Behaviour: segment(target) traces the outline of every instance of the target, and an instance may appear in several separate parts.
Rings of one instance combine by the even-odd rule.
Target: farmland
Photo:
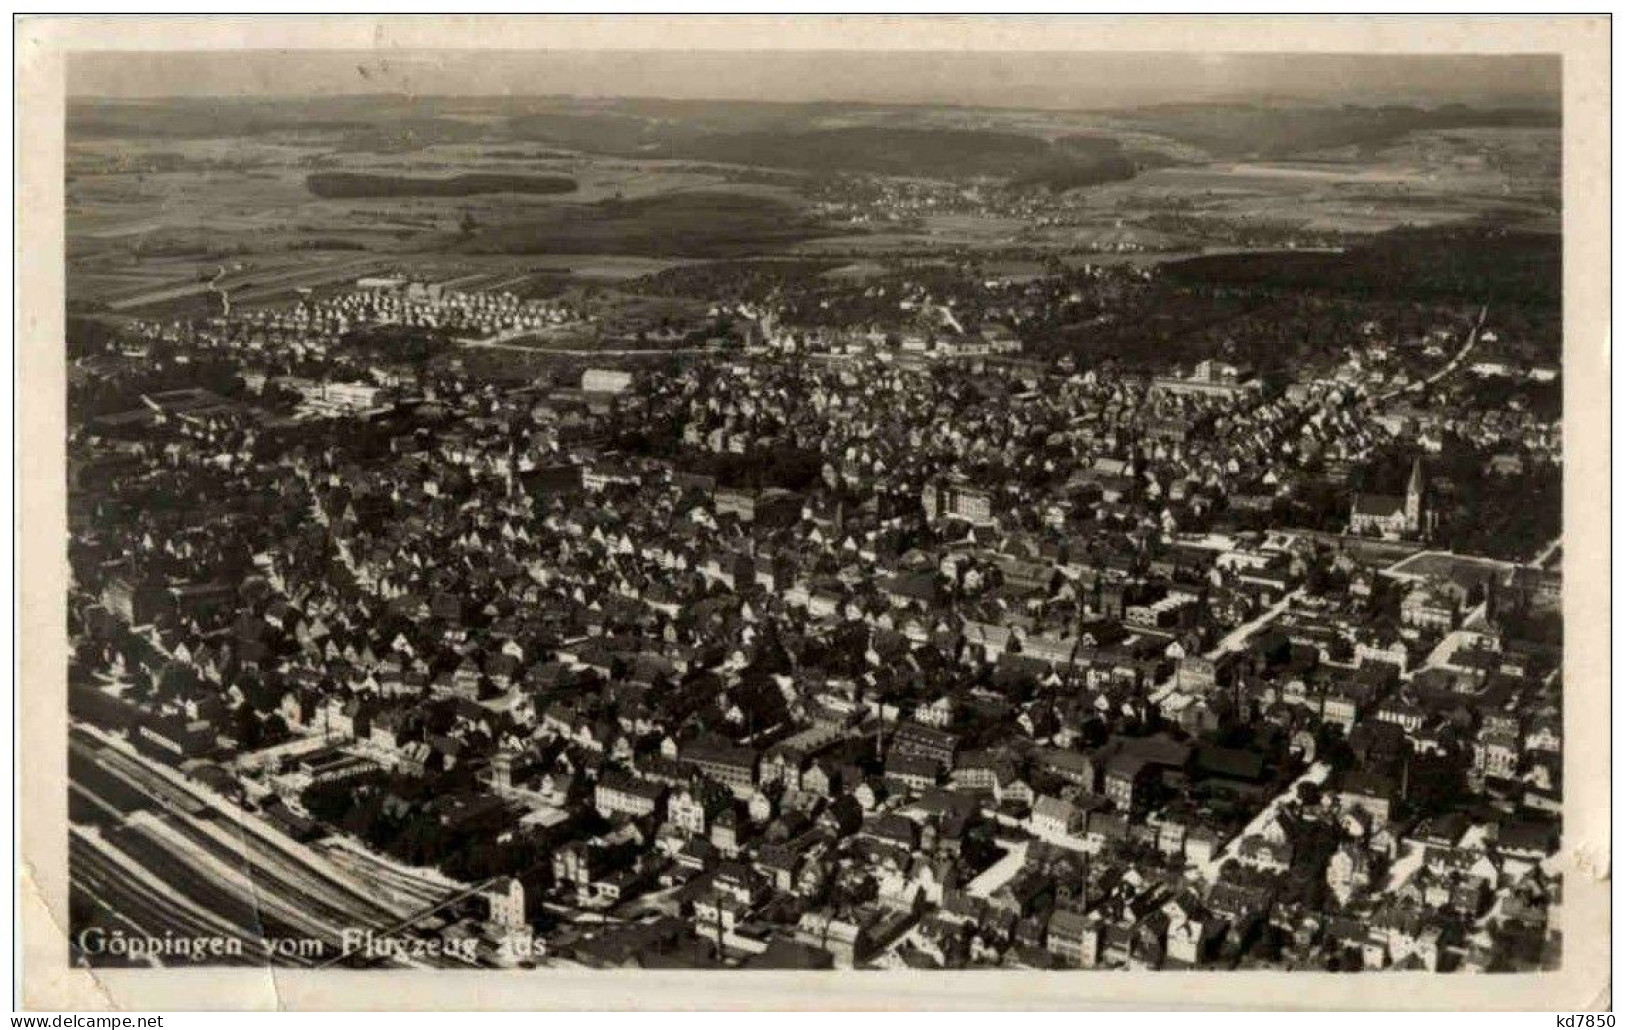
[[[458,245],[458,249],[479,253],[527,254],[564,252],[717,257],[759,252],[819,234],[815,223],[802,217],[793,205],[767,197],[727,191],[685,191],[627,201],[608,201],[586,206],[562,207],[507,222]]]
[[[284,101],[107,105],[75,100],[70,112],[67,169],[68,302],[73,311],[107,317],[195,317],[219,312],[221,290],[236,304],[273,305],[339,288],[357,276],[388,273],[543,299],[622,283],[700,262],[791,258],[839,279],[868,280],[922,259],[972,254],[995,277],[1028,278],[1056,262],[1151,265],[1218,253],[1342,248],[1395,228],[1487,222],[1548,233],[1556,220],[1555,127],[1530,114],[1325,114],[1284,135],[1272,114],[1175,108],[1099,113],[615,101],[593,106],[546,98],[396,101],[354,97]],[[1228,125],[1236,138],[1220,141],[1209,124]]]

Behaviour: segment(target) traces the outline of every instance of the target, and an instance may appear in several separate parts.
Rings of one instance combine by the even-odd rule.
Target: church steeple
[[[1414,459],[1406,489],[1405,508],[1406,530],[1412,534],[1421,534],[1424,530],[1426,480],[1421,458]]]

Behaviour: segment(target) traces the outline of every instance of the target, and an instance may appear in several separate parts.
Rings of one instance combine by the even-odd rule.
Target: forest
[[[500,193],[535,194],[547,195],[574,192],[577,188],[576,180],[565,176],[492,173],[469,173],[444,178],[399,176],[342,172],[317,172],[307,176],[306,185],[311,193],[324,199],[344,199],[398,197],[461,197]]]
[[[1280,251],[1211,255],[1165,264],[1158,273],[1140,283],[1109,277],[1082,283],[1083,303],[1061,308],[1023,326],[1022,334],[1039,354],[1068,354],[1085,363],[1116,362],[1131,368],[1159,369],[1218,356],[1267,372],[1333,363],[1351,348],[1369,344],[1368,326],[1391,343],[1417,339],[1438,328],[1463,332],[1480,306],[1487,305],[1495,342],[1484,341],[1482,352],[1531,364],[1559,364],[1561,349],[1561,243],[1558,237],[1471,225],[1394,230],[1341,253]]]
[[[823,234],[818,224],[790,203],[759,195],[719,190],[697,190],[625,200],[613,199],[590,205],[565,205],[528,215],[517,214],[501,224],[480,229],[458,243],[458,248],[471,253],[526,254],[557,253],[588,254],[608,253],[659,256],[727,257],[761,253]]]
[[[1418,301],[1536,307],[1556,312],[1561,302],[1561,239],[1558,235],[1516,231],[1485,224],[1395,230],[1341,253],[1281,251],[1203,256],[1169,264],[1164,272],[1173,282],[1290,292],[1307,291],[1383,301]]]
[[[1259,103],[1193,103],[1149,106],[1130,112],[1125,119],[1139,130],[1161,134],[1202,148],[1217,157],[1281,157],[1316,150],[1349,146],[1376,147],[1411,132],[1466,128],[1559,127],[1560,115],[1555,111],[1514,108],[1481,109],[1451,103],[1434,108],[1401,105],[1366,106],[1360,105],[1320,106]]]

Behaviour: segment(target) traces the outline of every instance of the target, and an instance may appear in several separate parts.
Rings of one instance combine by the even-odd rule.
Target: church
[[[1404,496],[1369,494],[1356,494],[1351,515],[1349,531],[1352,535],[1379,536],[1385,539],[1415,538],[1423,535],[1425,529],[1430,528],[1426,500],[1426,482],[1420,458],[1414,461]]]

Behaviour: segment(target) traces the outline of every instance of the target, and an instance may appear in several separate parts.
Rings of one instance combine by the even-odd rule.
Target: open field
[[[1557,209],[1557,169],[1545,162],[1559,150],[1556,129],[1530,128],[1414,133],[1378,149],[1345,148],[1317,153],[1314,160],[1229,162],[1148,170],[1130,182],[1107,185],[1091,192],[1092,201],[1134,220],[1172,212],[1189,220],[1194,232],[1202,222],[1275,223],[1322,231],[1370,233],[1406,225],[1426,226],[1493,215],[1501,219],[1533,219]]]
[[[1041,273],[1039,259],[1149,265],[1214,253],[1333,247],[1388,229],[1494,218],[1499,224],[1552,228],[1556,218],[1556,129],[1538,120],[1327,113],[1306,137],[1281,136],[1278,118],[1222,112],[1252,144],[1215,153],[1203,137],[1210,115],[1175,108],[1122,116],[1053,112],[984,112],[629,101],[588,109],[546,99],[411,105],[400,111],[387,97],[246,105],[232,111],[160,105],[85,106],[70,118],[67,185],[68,299],[74,309],[133,317],[194,316],[219,310],[211,278],[243,305],[283,304],[301,293],[341,288],[355,275],[387,271],[467,289],[545,297],[632,280],[695,261],[796,256],[828,260],[828,281],[871,278],[890,261],[963,253],[991,262],[989,276],[1015,281]],[[1039,176],[1052,202],[979,209],[976,205],[824,222],[802,194],[820,175],[887,172],[914,184],[953,174]],[[1137,154],[1133,177],[1072,190],[1051,175],[1057,152],[1094,160]],[[309,182],[394,183],[386,196],[316,196]],[[564,183],[577,185],[569,192],[484,192],[504,183]],[[902,139],[908,147],[880,154],[878,144]]]
[[[1503,577],[1514,567],[1512,563],[1478,556],[1461,555],[1440,551],[1424,551],[1402,559],[1383,572],[1393,578],[1424,580],[1447,579],[1465,587],[1481,585],[1487,580]]]
[[[554,253],[526,258],[526,264],[534,268],[567,273],[578,278],[612,281],[623,281],[690,263],[684,259],[660,258],[632,255]]]
[[[71,145],[67,208],[69,301],[75,306],[137,312],[191,313],[191,299],[222,266],[244,265],[262,280],[287,265],[302,266],[319,286],[327,268],[341,262],[393,263],[416,278],[436,278],[443,259],[493,263],[489,289],[506,280],[523,290],[522,276],[545,270],[588,282],[635,278],[679,263],[685,255],[705,256],[775,247],[817,234],[794,193],[780,186],[730,182],[726,169],[702,170],[688,162],[647,162],[577,155],[566,161],[515,162],[465,144],[413,155],[321,151],[298,145],[250,145],[239,151],[227,140],[77,141]],[[430,190],[448,195],[369,196],[370,187],[318,197],[306,183],[314,175],[360,183],[451,182],[461,186]],[[485,192],[486,187],[515,181],[562,182],[566,176],[579,187],[569,192]],[[242,286],[234,272],[221,285]],[[521,266],[500,255],[524,255]]]
[[[465,252],[515,254],[576,252],[659,256],[716,257],[767,252],[821,233],[816,223],[790,204],[767,197],[730,191],[708,190],[676,192],[634,200],[555,208],[523,219],[515,218],[458,242],[455,248]]]
[[[71,309],[142,318],[189,317],[219,313],[217,286],[229,291],[233,304],[248,307],[287,304],[306,290],[317,294],[348,287],[360,276],[398,272],[465,291],[508,291],[520,296],[551,296],[583,284],[612,285],[682,265],[679,259],[604,254],[492,255],[462,254],[379,254],[345,249],[281,251],[215,259],[207,257],[135,256],[118,265],[104,257],[69,268],[67,295]]]
[[[1124,257],[1135,256],[1153,262],[1162,251],[1179,252],[1186,256],[1203,251],[1203,241],[1197,234],[1183,235],[1102,216],[1088,224],[1057,226],[1018,225],[1014,232],[1000,232],[1008,220],[962,216],[928,231],[882,230],[867,233],[820,236],[797,244],[791,252],[809,256],[844,257],[858,262],[887,255],[916,257],[956,249],[980,253],[1006,252],[1015,249],[1064,256],[1071,253]]]

